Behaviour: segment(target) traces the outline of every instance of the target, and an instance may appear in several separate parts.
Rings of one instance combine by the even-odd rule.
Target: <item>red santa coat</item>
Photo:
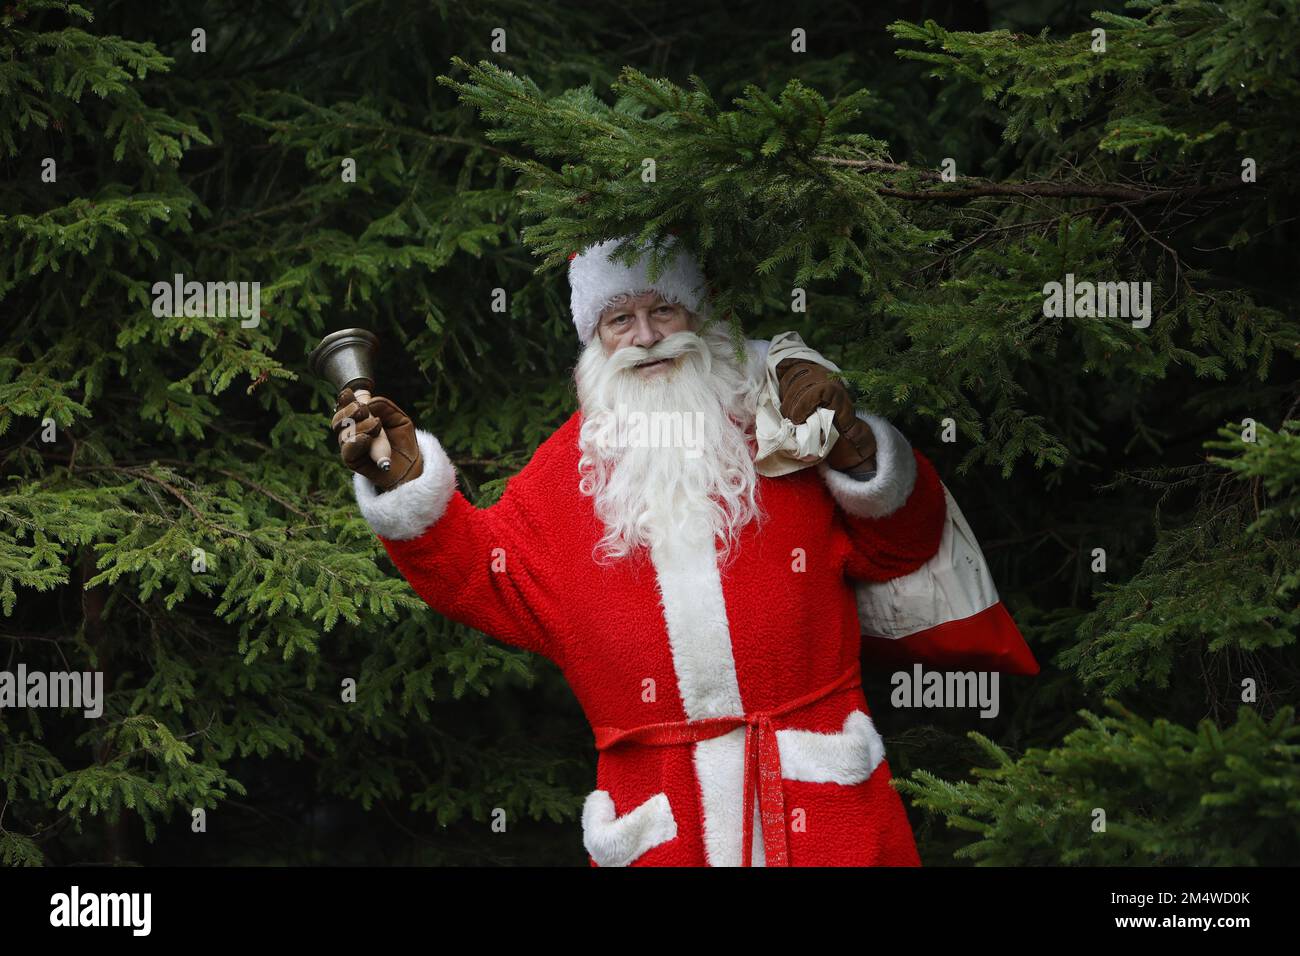
[[[510,644],[544,655],[562,670],[600,741],[655,724],[662,739],[707,726],[709,739],[616,743],[599,754],[596,787],[583,805],[583,839],[592,865],[744,865],[747,859],[746,784],[751,784],[752,864],[764,865],[774,846],[789,865],[920,865],[914,839],[861,688],[850,679],[861,649],[854,581],[884,581],[914,571],[937,551],[947,514],[943,487],[932,465],[884,420],[866,414],[879,444],[877,476],[860,482],[823,465],[777,478],[759,477],[758,497],[766,518],[744,527],[729,563],[721,567],[713,545],[672,542],[602,566],[591,555],[604,530],[589,498],[578,490],[580,411],[546,440],[492,507],[476,509],[458,489],[453,465],[433,435],[417,433],[425,466],[421,477],[382,495],[356,475],[358,504],[398,568],[419,595],[438,612]],[[766,755],[762,764],[746,752],[746,738]],[[790,701],[820,694],[820,698],[790,711]]]

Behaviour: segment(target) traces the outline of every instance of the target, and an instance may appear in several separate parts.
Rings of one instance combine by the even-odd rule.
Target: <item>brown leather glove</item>
[[[422,474],[423,465],[416,437],[416,429],[409,416],[388,399],[380,396],[372,396],[367,404],[358,403],[351,389],[346,389],[340,394],[336,412],[330,425],[338,440],[343,461],[347,467],[368,479],[383,492]],[[385,472],[369,457],[370,445],[382,426],[392,446],[390,470]]]
[[[803,424],[818,407],[825,407],[834,411],[833,421],[840,436],[825,460],[829,466],[841,471],[863,471],[875,468],[876,441],[870,427],[857,417],[852,399],[846,387],[826,368],[814,362],[800,359],[786,359],[777,364],[777,372],[782,415],[795,424]]]

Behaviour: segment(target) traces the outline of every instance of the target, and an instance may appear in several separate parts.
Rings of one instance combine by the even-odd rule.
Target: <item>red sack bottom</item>
[[[862,635],[861,661],[864,669],[891,670],[919,663],[936,669],[991,671],[1022,675],[1038,675],[1040,667],[1010,615],[1000,601],[982,611],[962,619],[945,622],[903,638],[892,639]]]

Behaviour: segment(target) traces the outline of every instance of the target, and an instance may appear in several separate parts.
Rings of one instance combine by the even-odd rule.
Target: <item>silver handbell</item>
[[[324,337],[309,355],[309,367],[313,374],[328,381],[335,389],[337,395],[350,388],[359,403],[369,403],[374,386],[373,368],[375,356],[378,350],[378,338],[370,331],[358,327],[333,332]],[[381,426],[370,446],[369,457],[384,471],[390,470],[392,449],[390,442]]]

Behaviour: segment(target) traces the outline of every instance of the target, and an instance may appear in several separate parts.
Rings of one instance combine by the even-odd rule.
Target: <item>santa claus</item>
[[[387,398],[343,396],[333,422],[362,513],[411,587],[437,612],[510,644],[548,657],[562,670],[590,722],[599,754],[596,784],[581,813],[584,844],[593,865],[920,865],[914,839],[860,684],[859,588],[881,586],[918,571],[937,553],[951,524],[945,491],[932,465],[886,419],[855,410],[848,392],[822,363],[793,358],[778,365],[780,415],[796,426],[828,408],[839,436],[823,462],[772,479],[756,469],[755,415],[767,377],[765,342],[749,341],[741,356],[725,325],[708,316],[704,278],[694,257],[671,245],[669,265],[651,282],[648,254],[631,266],[610,258],[616,239],[570,258],[571,311],[583,349],[574,374],[581,407],[543,443],[493,506],[478,509],[464,497],[445,449]],[[392,467],[381,472],[368,452],[382,425],[392,446]]]

